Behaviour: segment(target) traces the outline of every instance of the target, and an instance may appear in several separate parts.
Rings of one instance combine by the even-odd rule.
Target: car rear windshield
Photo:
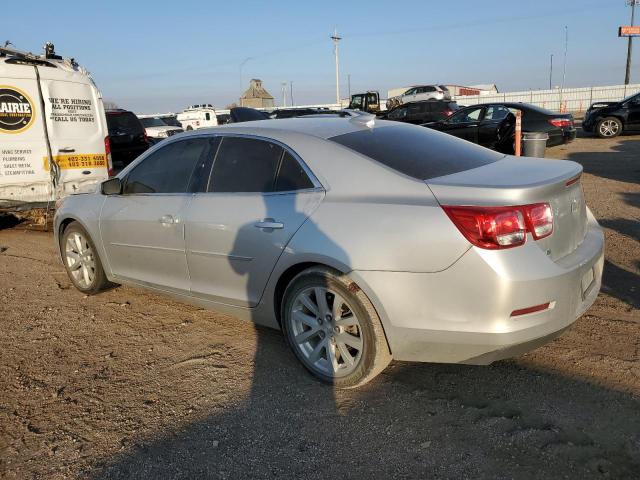
[[[437,132],[424,127],[405,125],[372,128],[333,137],[329,139],[383,164],[401,173],[417,179],[424,180],[456,173],[489,164],[502,159],[504,155],[443,133]]]
[[[120,133],[138,134],[143,132],[143,128],[139,119],[131,112],[124,112],[122,113],[107,113],[107,119],[108,129],[111,134]]]

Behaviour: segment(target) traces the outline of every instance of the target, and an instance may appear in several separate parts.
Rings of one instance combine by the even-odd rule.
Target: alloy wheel
[[[89,289],[93,282],[96,274],[96,267],[93,249],[86,238],[81,234],[77,232],[73,232],[67,238],[65,248],[65,258],[67,266],[76,284],[83,289]]]
[[[292,304],[289,320],[295,348],[300,352],[303,359],[308,366],[322,374],[332,377],[340,377],[348,375],[356,369],[362,357],[364,341],[361,326],[357,317],[348,302],[336,291],[323,287],[310,287],[299,292]]]
[[[605,137],[611,137],[617,135],[619,129],[619,125],[617,121],[611,120],[604,120],[600,125],[599,130],[601,135]]]

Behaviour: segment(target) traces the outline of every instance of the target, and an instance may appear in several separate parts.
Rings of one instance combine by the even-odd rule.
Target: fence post
[[[514,152],[515,156],[521,156],[521,143],[522,117],[522,113],[521,109],[516,111],[515,134],[515,145]]]
[[[593,85],[590,89],[590,95],[589,104],[590,106],[593,102]]]

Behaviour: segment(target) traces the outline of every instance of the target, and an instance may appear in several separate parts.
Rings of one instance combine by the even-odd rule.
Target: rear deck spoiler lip
[[[559,187],[566,188],[575,184],[581,177],[584,168],[576,162],[557,160],[528,159],[528,165],[522,164],[520,169],[517,163],[527,161],[522,158],[512,157],[506,157],[505,159],[474,169],[424,181],[440,204],[489,206],[502,205],[516,205],[542,201],[557,192]],[[505,166],[506,174],[498,176],[501,164]],[[521,182],[508,182],[507,178],[521,178]],[[541,173],[535,172],[535,167],[538,163],[541,168]],[[531,178],[532,173],[538,173],[538,178]],[[517,170],[521,170],[519,177]]]

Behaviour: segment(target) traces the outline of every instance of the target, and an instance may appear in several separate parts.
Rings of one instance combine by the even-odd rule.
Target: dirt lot
[[[628,136],[608,141],[582,137],[571,145],[550,150],[548,156],[576,160],[585,166],[584,187],[589,205],[606,230],[607,246],[603,292],[592,309],[558,340],[525,356],[486,367],[395,363],[367,387],[342,393],[314,382],[299,366],[278,332],[257,328],[230,317],[184,305],[132,288],[122,287],[88,298],[73,289],[55,255],[51,235],[5,224],[0,239],[0,328],[0,476],[11,478],[456,478],[640,478],[640,136]]]

